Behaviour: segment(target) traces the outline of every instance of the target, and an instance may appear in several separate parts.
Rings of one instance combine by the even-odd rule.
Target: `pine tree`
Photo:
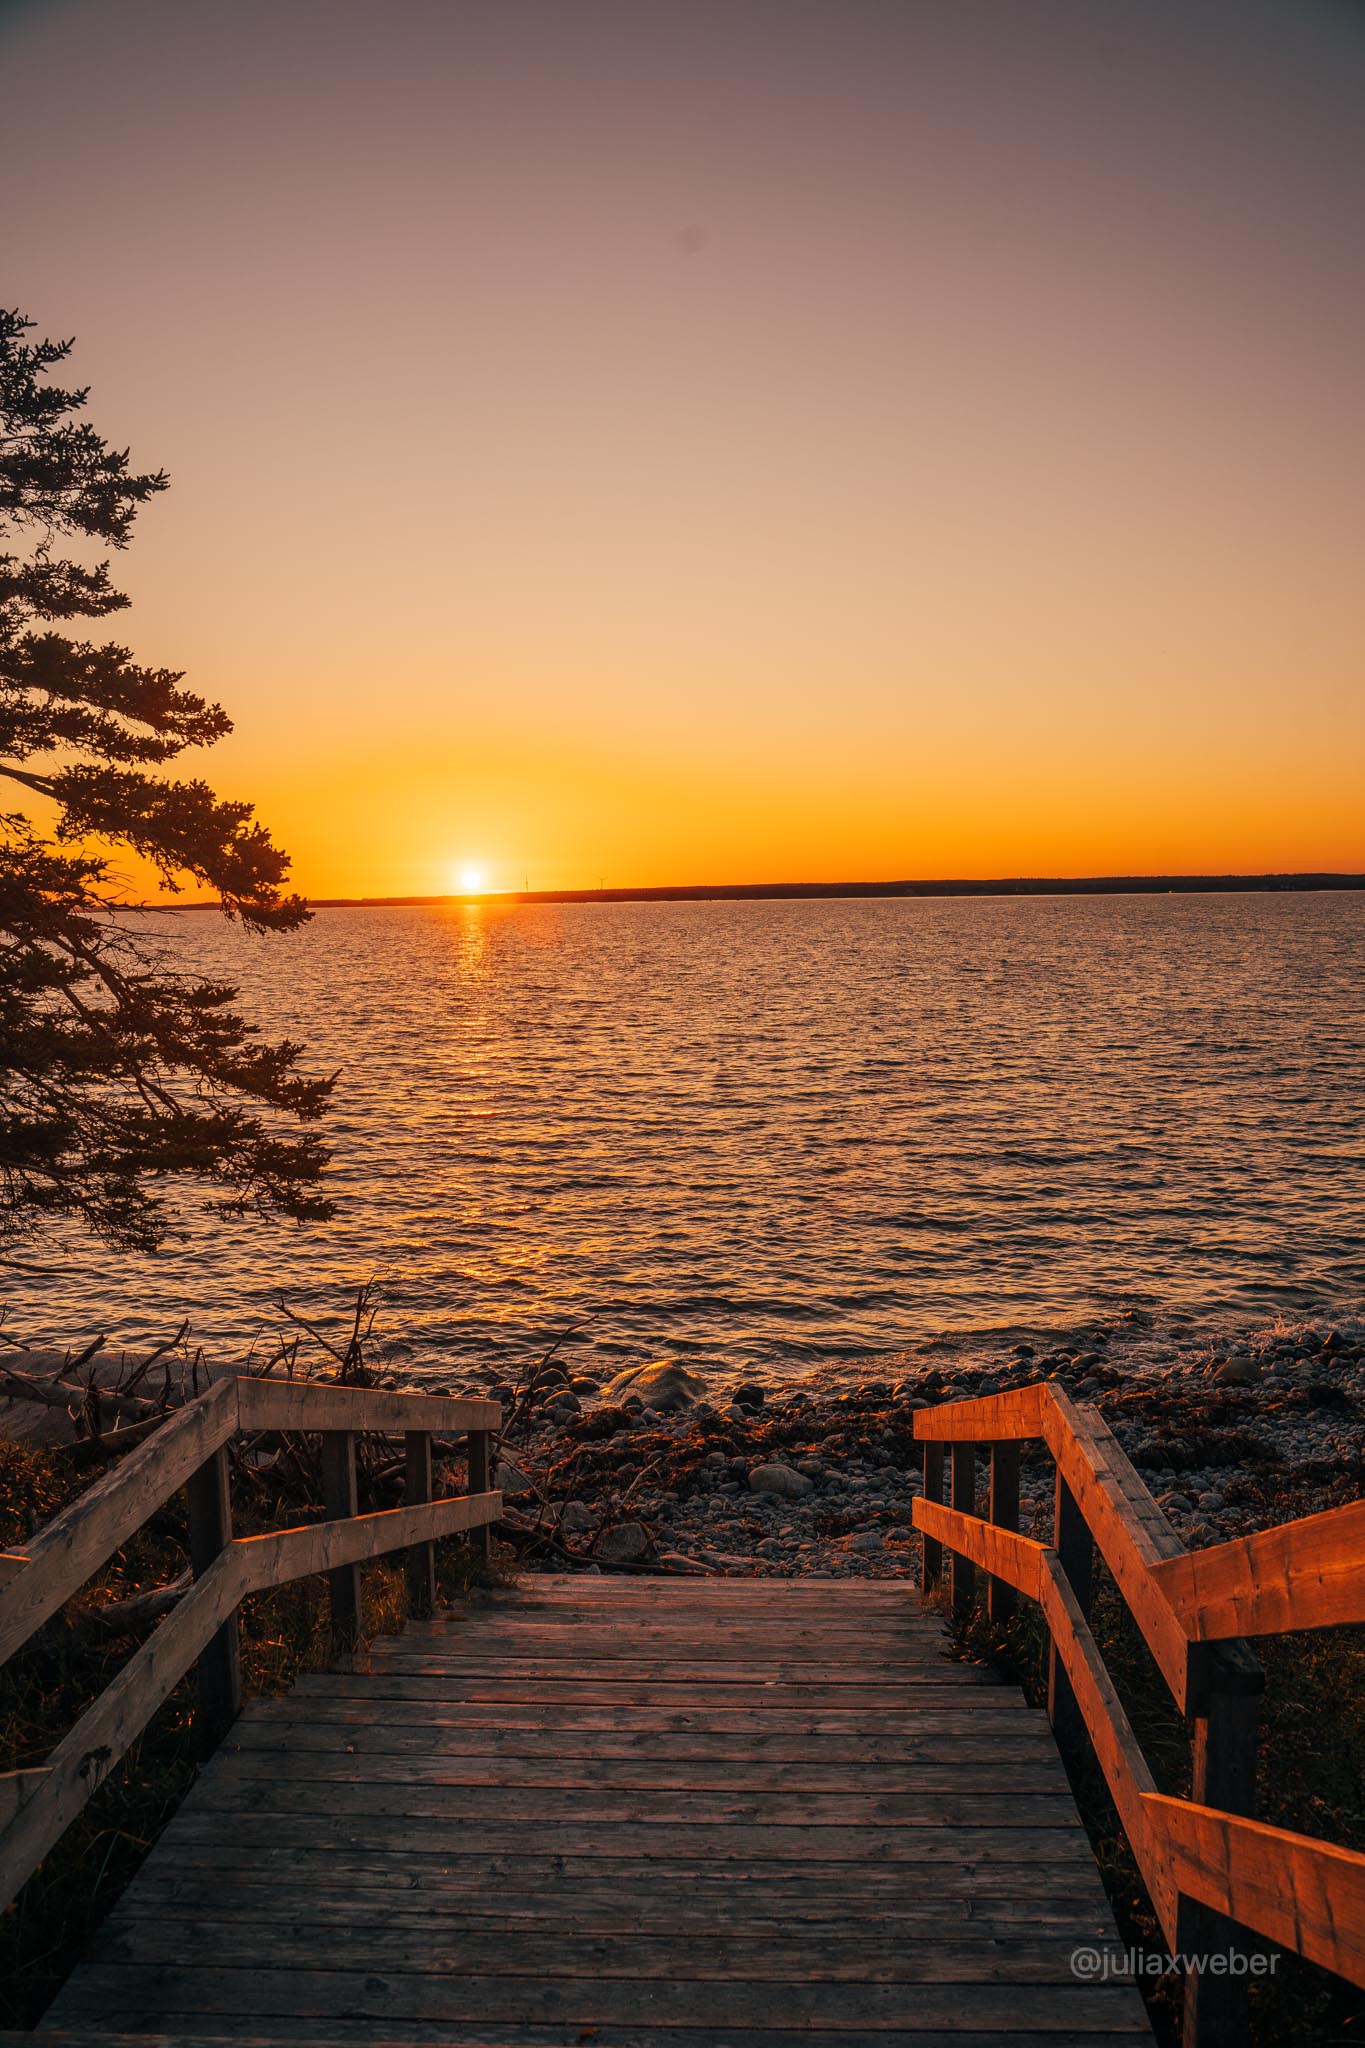
[[[123,549],[139,508],[168,485],[164,472],[137,474],[79,415],[89,393],[49,381],[73,344],[26,339],[34,323],[0,310],[0,551],[0,603],[0,774],[26,796],[0,808],[0,1238],[33,1235],[48,1218],[73,1217],[116,1245],[154,1250],[175,1222],[167,1191],[180,1176],[206,1183],[212,1209],[324,1220],[333,1210],[316,1186],[328,1156],[314,1127],[334,1083],[301,1073],[299,1044],[268,1041],[233,1009],[238,990],[169,967],[138,916],[119,904],[108,860],[121,847],[142,856],[173,892],[190,879],[215,891],[227,916],[258,932],[289,932],[308,919],[302,899],[282,892],[290,864],[245,803],[220,800],[203,780],[175,780],[159,772],[186,749],[211,745],[232,729],[224,710],[183,688],[180,673],[139,665],[124,646],[67,637],[60,622],[105,618],[129,602],[110,582],[108,560],[87,567],[63,554],[63,546]]]

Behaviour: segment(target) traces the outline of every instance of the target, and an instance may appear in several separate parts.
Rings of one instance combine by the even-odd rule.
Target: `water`
[[[208,914],[156,921],[185,964],[238,980],[253,1015],[310,1043],[315,1067],[344,1069],[333,1120],[339,1220],[323,1230],[194,1219],[192,1237],[150,1260],[65,1241],[11,1278],[12,1328],[52,1341],[165,1334],[186,1312],[215,1364],[236,1363],[267,1327],[281,1286],[299,1306],[336,1310],[342,1290],[375,1273],[389,1279],[387,1327],[408,1370],[443,1380],[519,1364],[556,1330],[591,1315],[585,1346],[604,1365],[666,1354],[790,1374],[853,1374],[944,1332],[966,1344],[1070,1329],[1136,1304],[1164,1330],[1261,1321],[1357,1306],[1365,1292],[1365,1029],[1361,1020],[1365,896],[1324,894],[588,905],[325,911],[295,940],[252,941]]]

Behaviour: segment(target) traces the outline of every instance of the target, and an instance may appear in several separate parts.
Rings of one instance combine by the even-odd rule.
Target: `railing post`
[[[471,1431],[468,1436],[468,1494],[475,1495],[489,1491],[491,1483],[491,1433],[486,1431]],[[470,1532],[471,1543],[476,1554],[487,1563],[491,1558],[492,1531],[490,1525],[485,1524]]]
[[[196,1667],[198,1724],[202,1747],[209,1750],[241,1711],[241,1684],[238,1617],[234,1609],[202,1652]],[[232,1540],[229,1460],[226,1447],[218,1448],[187,1481],[189,1548],[192,1575],[197,1581]]]
[[[1182,2048],[1242,2048],[1248,2037],[1249,1970],[1233,1975],[1232,1957],[1247,1957],[1264,1945],[1241,1933],[1236,1924],[1200,1902],[1181,1896],[1178,1908],[1177,1947],[1183,1956],[1226,1956],[1225,1972],[1188,1972],[1184,1979]],[[1191,1797],[1197,1803],[1248,1817],[1255,1817],[1258,1701],[1254,1693],[1218,1689],[1216,1669],[1193,1724],[1193,1767]]]
[[[941,1503],[943,1499],[944,1473],[944,1445],[942,1441],[926,1440],[923,1447],[923,1498]],[[937,1587],[942,1577],[943,1547],[939,1541],[926,1534],[922,1538],[922,1591],[927,1594]]]
[[[405,1500],[409,1507],[429,1503],[433,1497],[432,1442],[430,1431],[407,1431],[405,1435]],[[410,1546],[406,1553],[409,1612],[416,1616],[430,1615],[435,1602],[435,1554],[433,1542],[428,1541]]]
[[[990,1451],[989,1516],[990,1522],[1017,1534],[1019,1525],[1019,1496],[1020,1446],[1016,1440],[993,1443]],[[988,1581],[988,1616],[993,1625],[1004,1625],[1015,1614],[1016,1598],[1014,1587],[991,1575]]]
[[[973,1442],[953,1442],[951,1459],[951,1506],[962,1513],[974,1515],[976,1507],[976,1473],[977,1445]],[[950,1549],[950,1597],[954,1615],[961,1619],[970,1612],[975,1596],[976,1566],[971,1560]]]
[[[328,1520],[348,1519],[357,1515],[358,1501],[354,1431],[343,1430],[321,1432],[321,1461],[324,1510]],[[351,1563],[328,1571],[332,1650],[334,1655],[355,1648],[360,1638],[361,1606],[360,1566]]]
[[[1082,1614],[1089,1616],[1092,1594],[1094,1543],[1088,1526],[1071,1490],[1058,1470],[1055,1480],[1054,1549]],[[1065,1753],[1078,1751],[1084,1737],[1084,1722],[1054,1642],[1049,1653],[1048,1716],[1060,1749]]]

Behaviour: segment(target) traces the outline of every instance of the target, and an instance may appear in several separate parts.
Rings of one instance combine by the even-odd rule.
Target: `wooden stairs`
[[[851,2044],[1092,2044],[1151,2039],[1141,1998],[1129,1984],[1078,1979],[1072,1954],[1116,1953],[1118,1936],[1044,1716],[979,1669],[949,1660],[943,1627],[905,1581],[607,1578],[533,1577],[374,1644],[356,1668],[303,1678],[287,1698],[248,1706],[31,2041],[230,2041],[627,2048],[851,2048]]]

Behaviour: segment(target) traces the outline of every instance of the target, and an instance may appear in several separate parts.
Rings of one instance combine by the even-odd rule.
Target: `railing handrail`
[[[1254,1747],[1228,1777],[1247,1779],[1245,1812],[1159,1794],[1088,1625],[1088,1565],[1079,1598],[1063,1560],[1063,1544],[1073,1544],[1076,1513],[1108,1566],[1180,1708],[1200,1716],[1196,1777],[1209,1771],[1210,1692],[1253,1694],[1261,1679],[1240,1638],[1365,1621],[1365,1502],[1358,1502],[1195,1552],[1187,1552],[1116,1440],[1094,1409],[1080,1407],[1051,1382],[915,1411],[914,1434],[926,1447],[925,1495],[914,1503],[914,1521],[926,1539],[926,1585],[934,1580],[940,1546],[1040,1605],[1051,1634],[1054,1675],[1061,1666],[1171,1950],[1179,1950],[1189,1901],[1357,1983],[1365,1985],[1365,1855],[1252,1819]],[[1040,1439],[1055,1458],[1058,1484],[1058,1536],[1054,1547],[1018,1533],[1017,1444]],[[1015,1477],[1001,1495],[1011,1506],[986,1518],[976,1508],[974,1472],[977,1445],[1007,1446]],[[940,1499],[944,1445],[955,1446],[953,1505]],[[965,1578],[954,1604],[970,1604],[972,1580]]]
[[[238,1431],[344,1431],[376,1433],[497,1431],[501,1422],[501,1405],[489,1399],[341,1386],[334,1383],[239,1376],[221,1378],[183,1407],[22,1546],[0,1557],[0,1666],[189,1480]]]
[[[0,1558],[0,1665],[183,1486],[190,1485],[190,1543],[195,1582],[83,1714],[41,1767],[0,1774],[0,1908],[4,1909],[192,1665],[200,1665],[201,1701],[222,1729],[241,1700],[234,1617],[243,1598],[321,1571],[330,1574],[334,1635],[354,1634],[359,1618],[358,1566],[366,1560],[406,1548],[413,1589],[432,1587],[431,1542],[444,1535],[486,1530],[501,1515],[501,1495],[487,1486],[490,1440],[501,1424],[501,1404],[487,1399],[245,1377],[220,1380],[180,1410],[21,1548]],[[232,1536],[225,1446],[238,1431],[323,1432],[326,1520],[255,1535]],[[403,1434],[407,1445],[408,1502],[400,1508],[359,1515],[355,1499],[355,1436]],[[435,1433],[469,1435],[470,1490],[461,1496],[431,1499],[431,1439]]]

